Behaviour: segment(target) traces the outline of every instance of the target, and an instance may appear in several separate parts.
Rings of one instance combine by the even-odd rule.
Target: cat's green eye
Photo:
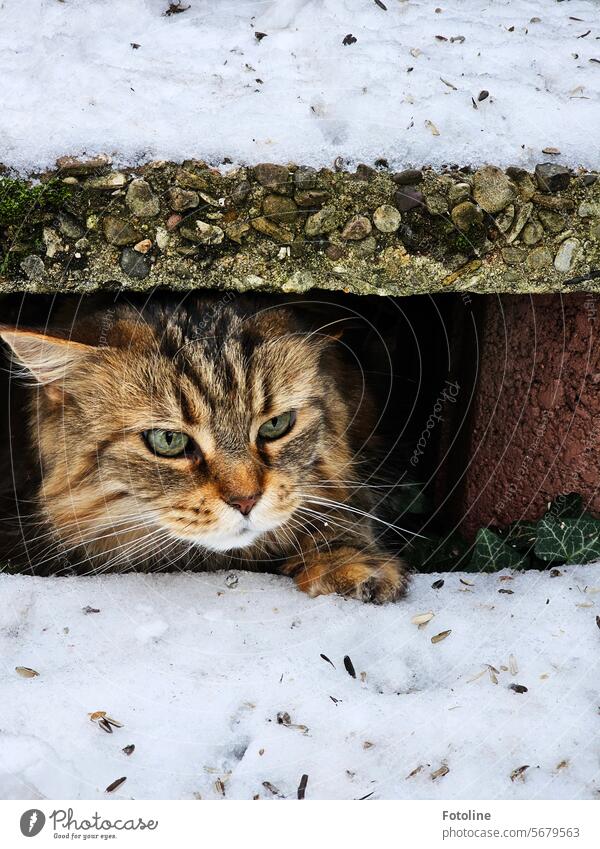
[[[275,440],[281,438],[290,431],[296,419],[296,415],[294,411],[290,411],[281,414],[270,419],[262,424],[258,431],[259,437],[265,440]]]
[[[144,437],[148,445],[153,452],[158,455],[171,458],[180,456],[185,450],[190,440],[186,433],[157,428],[150,430],[144,432]]]

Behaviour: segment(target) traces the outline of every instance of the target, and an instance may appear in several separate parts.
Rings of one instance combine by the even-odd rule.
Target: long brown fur
[[[334,592],[368,601],[394,601],[404,592],[407,581],[404,564],[378,547],[358,455],[372,432],[375,414],[359,373],[347,365],[335,327],[313,327],[293,309],[256,303],[248,298],[195,297],[184,304],[157,303],[140,310],[124,304],[77,318],[63,332],[0,327],[0,334],[12,350],[14,366],[30,378],[29,429],[34,453],[39,459],[39,480],[24,531],[31,564],[39,574],[67,569],[81,573],[115,570],[179,568],[209,570],[235,567],[278,572],[294,577],[299,588],[312,596]],[[197,449],[174,459],[151,453],[141,434],[156,427],[187,433]],[[297,418],[289,434],[269,443],[256,435],[263,422],[293,409]],[[258,495],[257,503],[246,518],[230,504],[233,498]]]

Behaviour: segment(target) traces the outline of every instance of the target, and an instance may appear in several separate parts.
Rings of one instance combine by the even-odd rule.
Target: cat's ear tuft
[[[67,339],[51,336],[35,330],[23,329],[0,325],[0,336],[11,349],[13,362],[20,366],[40,384],[44,386],[48,386],[64,379],[71,368],[85,356],[95,350],[93,347]]]
[[[325,339],[323,340],[336,342],[347,336],[351,331],[360,330],[364,333],[366,329],[365,322],[353,316],[344,316],[332,320],[315,328],[313,332]]]

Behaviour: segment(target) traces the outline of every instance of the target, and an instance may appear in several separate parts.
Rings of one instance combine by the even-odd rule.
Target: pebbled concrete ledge
[[[578,173],[553,162],[538,165],[534,173],[486,166],[475,171],[453,168],[441,173],[425,169],[391,173],[381,161],[375,169],[362,164],[355,173],[290,165],[265,164],[222,172],[194,159],[183,163],[155,162],[133,169],[117,169],[103,156],[88,160],[62,157],[54,171],[23,180],[0,168],[0,292],[90,292],[124,287],[135,291],[161,287],[303,292],[315,287],[361,294],[398,295],[452,291],[479,293],[532,293],[600,291],[600,181],[597,173]]]

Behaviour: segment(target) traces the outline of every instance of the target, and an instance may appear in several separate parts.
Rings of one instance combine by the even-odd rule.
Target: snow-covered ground
[[[216,164],[228,157],[235,162],[292,161],[329,166],[338,155],[354,162],[386,157],[391,166],[485,163],[530,165],[548,158],[543,148],[557,148],[564,163],[598,167],[597,135],[600,124],[600,16],[596,0],[448,0],[182,0],[179,13],[165,15],[170,0],[4,0],[0,5],[0,78],[3,82],[0,115],[0,162],[25,170],[51,165],[60,154],[106,152],[127,163],[154,158],[205,158]]]
[[[600,574],[598,565],[560,569],[561,575],[533,572],[511,575],[418,575],[405,602],[378,608],[332,597],[309,600],[285,578],[247,574],[193,574],[64,579],[0,576],[0,798],[108,798],[104,789],[123,775],[128,779],[111,797],[154,798],[295,798],[302,775],[307,775],[306,798],[515,798],[597,798],[600,787],[599,712]],[[124,725],[108,734],[87,716],[101,709]],[[412,616],[430,611],[436,615],[424,628],[412,623]],[[34,678],[21,677],[14,667],[27,667],[40,673]],[[348,673],[343,657],[349,657],[357,678]],[[430,638],[448,630],[450,635],[436,643]],[[129,757],[121,750],[132,743],[136,749]],[[441,589],[430,586],[443,577]]]
[[[0,798],[105,798],[107,785],[126,775],[115,798],[295,798],[303,774],[308,798],[597,798],[600,790],[599,564],[561,569],[558,576],[535,572],[510,575],[417,575],[407,600],[381,609],[338,598],[307,599],[287,579],[246,573],[53,579],[0,575]],[[201,157],[213,162],[293,161],[328,166],[340,155],[351,164],[385,157],[392,167],[483,163],[530,165],[551,158],[577,166],[597,167],[600,114],[600,14],[593,0],[451,0],[183,0],[176,13],[167,0],[4,0],[0,4],[0,163],[25,171],[42,169],[64,154],[110,152],[117,162]],[[104,710],[124,725],[108,733],[87,715]],[[436,615],[421,628],[411,618],[430,611]]]

